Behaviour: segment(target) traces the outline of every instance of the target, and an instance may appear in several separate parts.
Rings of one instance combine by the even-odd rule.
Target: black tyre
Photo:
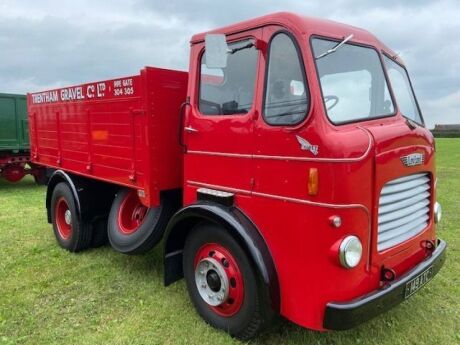
[[[122,189],[117,194],[113,202],[108,219],[108,235],[109,241],[112,247],[119,252],[127,254],[142,254],[152,249],[161,239],[168,221],[173,211],[170,200],[166,196],[162,198],[160,206],[155,208],[148,208],[142,205],[137,195],[136,190],[130,189]]]
[[[274,316],[270,306],[268,293],[258,277],[250,259],[238,243],[226,230],[215,224],[209,223],[200,223],[191,231],[186,240],[183,256],[183,268],[189,295],[197,311],[204,320],[213,326],[226,331],[233,336],[243,340],[251,339],[270,324]]]
[[[81,221],[78,214],[74,197],[70,188],[66,183],[61,182],[55,186],[52,196],[51,205],[51,217],[54,233],[58,243],[61,247],[66,249],[71,252],[77,252],[86,249],[90,246],[92,234],[91,227]]]
[[[106,245],[108,242],[108,221],[107,217],[103,217],[96,219],[92,224],[92,231],[93,231],[91,243],[91,247],[96,248]]]

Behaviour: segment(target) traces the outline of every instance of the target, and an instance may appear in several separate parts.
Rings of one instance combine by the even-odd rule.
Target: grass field
[[[30,178],[17,184],[0,183],[0,344],[235,344],[240,343],[224,333],[207,326],[195,312],[189,300],[183,280],[165,289],[162,284],[162,268],[161,245],[146,256],[135,257],[119,254],[107,247],[91,250],[78,254],[71,254],[59,248],[55,242],[51,229],[45,218],[44,204],[45,188],[34,185]],[[437,139],[438,199],[443,206],[443,220],[438,233],[449,245],[448,259],[444,268],[436,278],[411,299],[385,314],[351,331],[322,333],[305,330],[285,321],[253,342],[257,344],[442,344],[460,344],[460,237],[459,233],[460,215],[460,139]]]

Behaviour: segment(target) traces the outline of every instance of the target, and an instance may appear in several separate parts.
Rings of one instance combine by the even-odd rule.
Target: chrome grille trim
[[[418,173],[395,179],[386,183],[382,189],[379,200],[378,217],[378,234],[377,249],[380,251],[390,248],[411,238],[424,230],[427,226],[429,221],[430,203],[430,178],[428,173]]]
[[[427,186],[420,186],[411,190],[405,191],[400,193],[396,193],[388,195],[382,196],[380,198],[380,203],[382,206],[391,203],[408,198],[415,195],[419,194],[430,189],[429,185],[425,185]]]
[[[389,185],[385,185],[382,190],[381,195],[385,195],[389,194],[398,193],[402,191],[409,190],[413,189],[413,188],[421,186],[430,181],[428,177],[419,177],[419,178],[407,181],[403,181],[396,184]]]

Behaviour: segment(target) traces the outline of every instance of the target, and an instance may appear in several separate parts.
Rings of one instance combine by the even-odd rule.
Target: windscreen
[[[414,94],[412,90],[408,75],[404,68],[386,56],[384,56],[384,60],[389,78],[398,107],[402,115],[420,124],[423,124],[422,118],[417,105]]]
[[[394,106],[388,88],[380,59],[378,53],[372,48],[350,44],[343,44],[338,50],[333,50],[339,43],[338,41],[316,38],[312,40],[313,50],[327,116],[333,123],[338,124],[366,120],[392,115],[394,111]],[[326,54],[329,50],[333,51]]]

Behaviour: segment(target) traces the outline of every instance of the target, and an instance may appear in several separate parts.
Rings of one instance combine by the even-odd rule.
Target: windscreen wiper
[[[323,53],[318,56],[315,57],[315,59],[319,59],[332,53],[333,53],[341,47],[347,42],[351,39],[353,38],[353,34],[351,34],[345,38],[339,43],[332,48]]]
[[[245,45],[240,47],[239,47],[231,49],[228,49],[228,53],[231,54],[233,54],[241,50],[248,49],[254,47],[256,47],[255,46],[254,42],[250,42]]]

